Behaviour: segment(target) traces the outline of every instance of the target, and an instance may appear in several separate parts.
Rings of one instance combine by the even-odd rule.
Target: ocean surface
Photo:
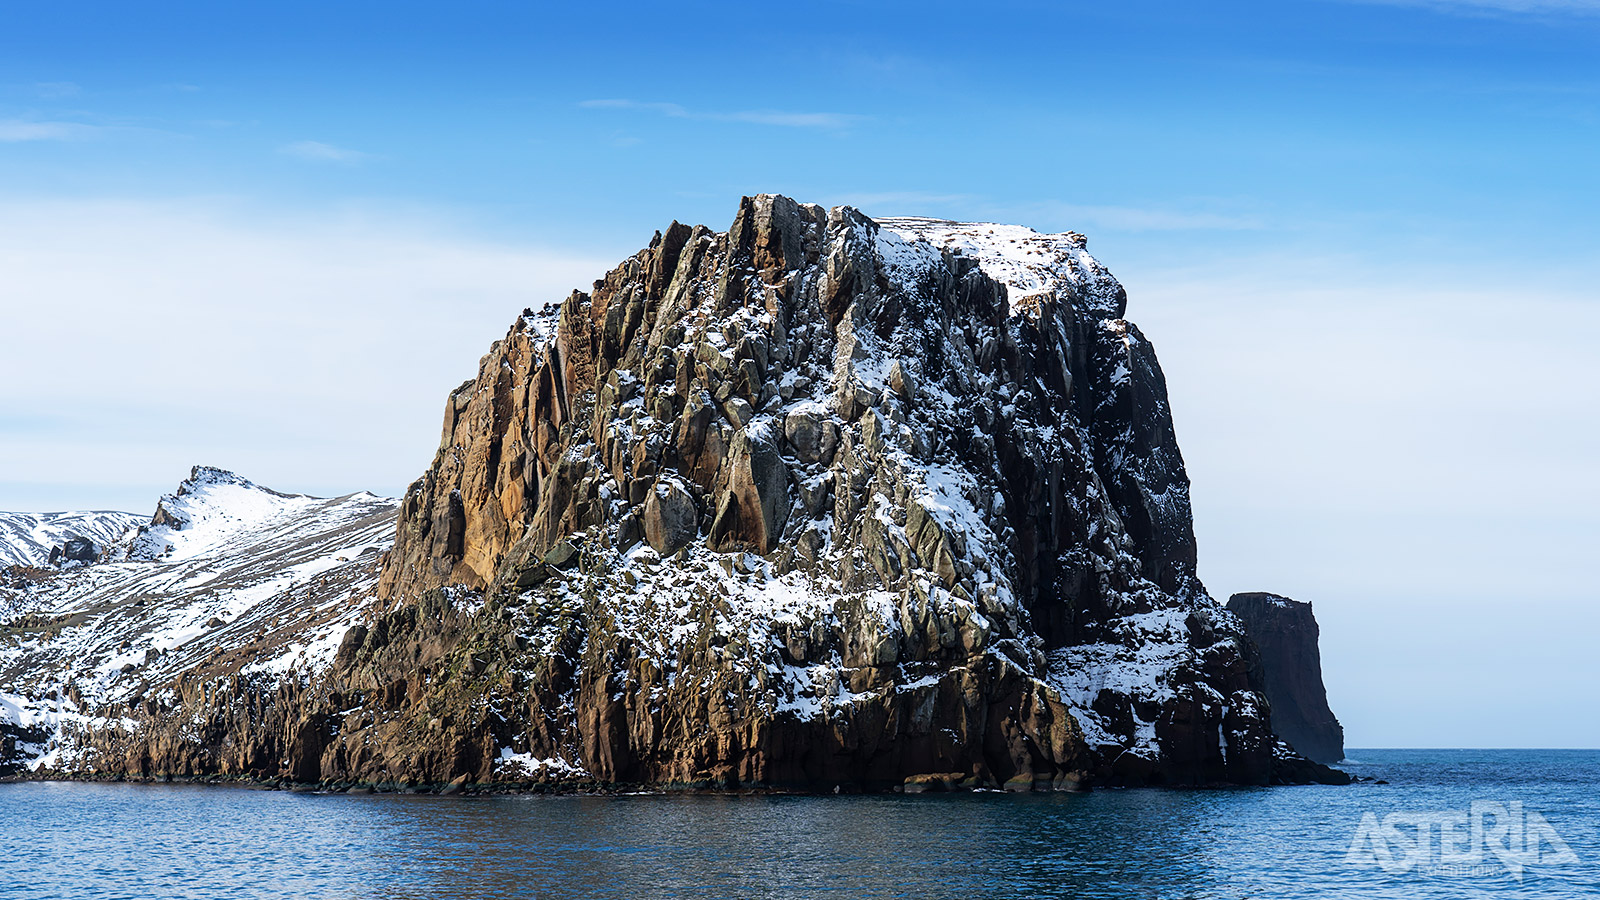
[[[984,793],[824,797],[675,795],[467,797],[318,795],[218,787],[29,783],[0,785],[0,898],[297,898],[862,897],[1307,898],[1600,897],[1600,751],[1355,750],[1343,768],[1390,784],[1205,790],[1133,789],[1054,795]]]

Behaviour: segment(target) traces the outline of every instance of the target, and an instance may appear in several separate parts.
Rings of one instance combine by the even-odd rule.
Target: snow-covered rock
[[[381,554],[392,544],[396,501],[361,493],[332,500],[281,494],[221,470],[198,466],[175,492],[162,498],[155,515],[111,545],[102,563],[55,572],[13,570],[0,578],[0,726],[33,734],[12,762],[39,771],[116,771],[124,766],[129,741],[138,756],[158,733],[200,728],[185,707],[184,693],[209,681],[235,679],[266,692],[325,671],[348,628],[369,614]],[[188,752],[199,759],[220,748],[195,747]]]
[[[108,511],[76,511],[48,513],[0,512],[0,567],[15,565],[38,567],[83,564],[101,556],[106,549],[124,540],[130,531],[144,521],[144,517],[131,513]],[[68,543],[86,541],[92,544],[91,553],[69,552]]]
[[[521,317],[447,400],[441,441],[428,471],[395,503],[363,495],[330,501],[268,492],[230,474],[200,468],[127,543],[123,558],[17,587],[0,660],[0,709],[39,764],[73,772],[240,776],[351,783],[574,782],[833,791],[947,786],[1052,789],[1098,784],[1260,782],[1340,777],[1297,757],[1274,737],[1241,625],[1197,581],[1187,479],[1154,349],[1125,315],[1126,293],[1075,233],[1041,234],[1015,226],[869,217],[768,195],[744,199],[728,232],[674,224],[586,291]]]
[[[395,609],[352,655],[346,689],[363,693],[403,680],[407,700],[393,718],[446,722],[437,741],[456,749],[447,764],[489,779],[502,752],[564,761],[599,781],[854,789],[931,782],[1018,787],[1299,778],[1279,763],[1261,695],[1249,679],[1239,623],[1197,581],[1187,482],[1154,350],[1124,315],[1126,293],[1075,233],[1049,235],[1014,226],[866,217],[766,195],[745,199],[728,233],[674,224],[649,247],[562,304],[524,314],[482,360],[477,377],[451,393],[436,461],[404,499],[396,545],[379,589]],[[403,765],[403,752],[345,720],[328,745],[369,748],[355,769],[324,766],[325,777],[362,778]]]

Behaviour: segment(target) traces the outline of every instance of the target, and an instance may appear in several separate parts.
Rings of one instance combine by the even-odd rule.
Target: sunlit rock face
[[[325,658],[271,681],[195,673],[158,704],[131,705],[98,758],[135,770],[385,784],[584,783],[806,790],[1067,789],[1096,784],[1264,782],[1341,777],[1299,757],[1274,736],[1239,620],[1215,603],[1197,580],[1187,481],[1154,348],[1124,316],[1126,293],[1075,233],[1041,234],[1016,226],[870,217],[767,195],[743,199],[726,233],[674,223],[586,291],[519,318],[447,400],[440,444],[430,468],[405,494],[375,594],[347,595],[360,617]],[[134,541],[146,557],[186,547],[177,504]],[[228,747],[226,754],[185,746],[176,721],[215,723],[200,741]]]
[[[370,692],[399,678],[415,704],[449,707],[453,740],[470,746],[474,778],[583,774],[601,781],[809,787],[947,784],[1058,787],[1097,782],[1255,782],[1303,776],[1275,740],[1241,652],[1239,624],[1197,582],[1187,481],[1153,347],[1124,315],[1126,294],[1076,234],[920,219],[873,220],[846,206],[829,210],[766,194],[743,200],[728,232],[672,224],[639,253],[560,305],[522,315],[447,403],[442,442],[432,467],[408,492],[380,590],[395,610],[384,641],[347,658],[348,683]],[[436,666],[432,680],[407,667],[420,650]]]

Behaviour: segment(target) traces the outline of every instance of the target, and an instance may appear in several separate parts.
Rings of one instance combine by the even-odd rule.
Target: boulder
[[[698,510],[694,498],[682,484],[672,478],[662,478],[657,480],[647,496],[641,518],[646,542],[662,557],[670,556],[691,543],[698,534]]]
[[[764,555],[777,547],[790,511],[787,469],[767,430],[740,429],[735,435],[728,459],[728,478],[726,487],[717,497],[716,515],[709,534],[710,547],[717,550],[748,548]]]

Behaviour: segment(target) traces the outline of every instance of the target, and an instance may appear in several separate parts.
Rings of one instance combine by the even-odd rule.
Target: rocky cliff
[[[1125,292],[1075,234],[917,219],[881,219],[762,195],[744,199],[728,232],[675,223],[585,292],[519,318],[447,400],[441,439],[429,471],[406,492],[372,605],[323,666],[273,680],[191,670],[140,703],[106,701],[118,728],[90,730],[97,771],[234,775],[343,783],[583,783],[848,790],[1342,780],[1275,738],[1240,621],[1210,598],[1197,580],[1186,476],[1153,347],[1125,316]],[[167,553],[155,537],[138,543],[152,561]],[[327,602],[328,592],[308,587],[301,602]]]
[[[1042,235],[1020,227],[865,217],[767,196],[744,199],[728,232],[674,224],[602,280],[547,311],[525,313],[449,400],[435,463],[407,495],[380,589],[393,611],[341,656],[346,691],[404,693],[395,716],[441,729],[475,779],[509,777],[516,765],[624,782],[831,787],[932,782],[1023,786],[1125,781],[1261,781],[1305,775],[1278,748],[1243,656],[1240,627],[1197,582],[1186,476],[1173,433],[1164,382],[1149,341],[1124,317],[1125,293],[1075,234]],[[380,752],[361,764],[394,772],[404,760]]]
[[[1274,732],[1304,756],[1319,763],[1332,764],[1344,759],[1343,729],[1328,705],[1320,664],[1319,629],[1310,604],[1268,593],[1241,593],[1230,596],[1226,608],[1241,619],[1259,654],[1259,681],[1270,704]]]

